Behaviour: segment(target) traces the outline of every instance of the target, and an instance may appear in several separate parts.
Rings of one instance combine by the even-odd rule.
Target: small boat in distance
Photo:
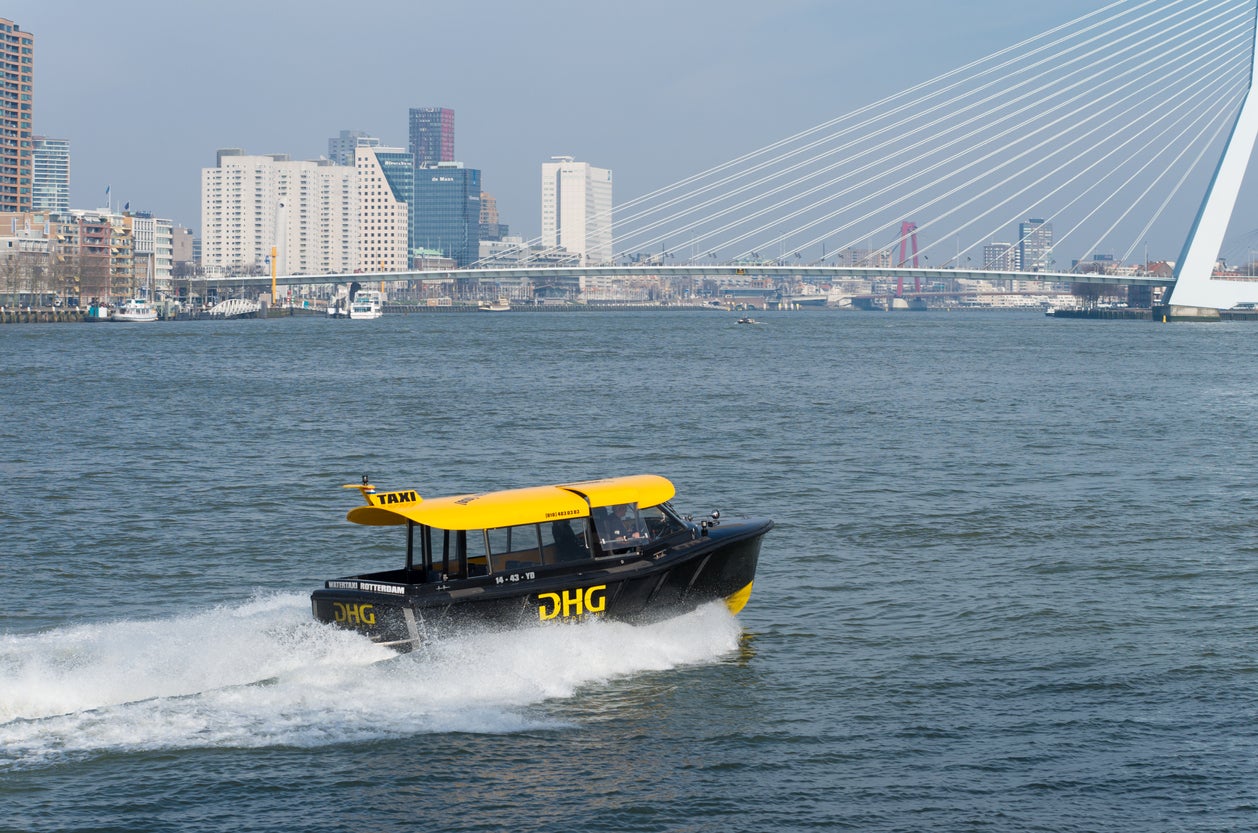
[[[158,320],[157,311],[145,297],[136,297],[127,300],[124,304],[112,310],[109,314],[109,320],[113,322],[152,322]]]
[[[676,492],[672,482],[658,475],[642,475],[425,499],[415,490],[379,492],[364,477],[359,489],[367,503],[348,512],[347,520],[363,525],[404,527],[404,566],[330,580],[311,594],[315,619],[361,632],[379,643],[409,650],[437,628],[469,622],[513,625],[603,617],[644,622],[670,616],[722,599],[733,614],[741,610],[750,596],[763,536],[774,526],[770,518],[722,520],[718,511],[699,522],[678,513],[669,502]]]
[[[738,319],[737,324],[756,324],[760,323],[756,319],[749,317],[743,317]]]
[[[360,290],[355,296],[350,305],[349,314],[349,319],[375,319],[383,316],[383,294],[376,290]]]
[[[499,297],[495,302],[484,302],[479,305],[478,310],[483,311],[497,312],[506,311],[510,311],[511,307],[509,299],[505,297]]]

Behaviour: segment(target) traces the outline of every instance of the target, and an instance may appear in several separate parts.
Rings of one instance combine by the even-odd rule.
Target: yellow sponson
[[[735,593],[725,597],[724,601],[732,614],[738,614],[746,605],[752,592],[754,582],[749,582],[747,585]]]
[[[352,522],[368,525],[400,525],[409,521],[441,529],[460,530],[492,528],[589,516],[591,507],[634,502],[642,507],[655,506],[668,500],[676,493],[671,481],[656,475],[634,475],[617,478],[420,500],[417,492],[394,492],[367,496],[373,505],[352,509],[346,517]],[[415,495],[414,501],[401,500],[405,495]]]

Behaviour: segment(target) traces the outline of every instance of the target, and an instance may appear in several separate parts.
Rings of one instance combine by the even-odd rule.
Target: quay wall
[[[83,309],[49,308],[6,308],[0,309],[0,324],[27,323],[80,323],[86,320],[87,310]]]

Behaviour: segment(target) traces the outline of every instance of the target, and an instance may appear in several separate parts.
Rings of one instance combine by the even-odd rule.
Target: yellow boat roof
[[[355,508],[346,515],[351,522],[368,525],[400,525],[409,521],[441,529],[464,530],[501,527],[588,516],[592,507],[636,503],[642,507],[655,506],[672,498],[676,492],[673,483],[658,475],[642,474],[607,479],[426,499],[413,490],[378,493],[361,486],[369,505]]]

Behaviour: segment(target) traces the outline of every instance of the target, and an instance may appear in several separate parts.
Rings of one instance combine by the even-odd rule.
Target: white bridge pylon
[[[1175,283],[1165,303],[1175,306],[1226,309],[1242,302],[1258,302],[1258,283],[1215,277],[1214,270],[1248,164],[1258,138],[1258,101],[1254,96],[1254,64],[1258,62],[1258,12],[1256,12],[1253,49],[1248,89],[1221,158],[1175,268]]]

